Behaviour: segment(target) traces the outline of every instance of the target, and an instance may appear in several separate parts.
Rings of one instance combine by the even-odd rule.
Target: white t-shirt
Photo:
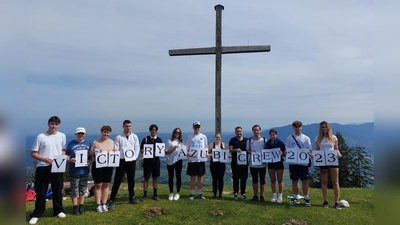
[[[193,148],[208,148],[208,141],[206,135],[205,135],[201,133],[197,135],[196,134],[192,134],[188,135],[187,141],[186,144],[187,148],[187,152],[190,152],[190,149]],[[197,159],[190,157],[188,158],[188,162],[197,162],[198,159]]]
[[[67,148],[66,147],[66,136],[65,134],[61,132],[57,132],[57,133],[53,135],[49,135],[48,133],[42,133],[38,135],[33,143],[31,151],[36,151],[40,155],[46,158],[54,159],[55,154],[56,155],[62,155],[62,150]],[[41,167],[50,165],[52,165],[42,161],[38,161],[37,167]]]
[[[265,145],[265,143],[268,141],[261,137],[259,138],[261,139],[255,140],[253,138],[249,138],[247,142],[246,143],[246,150],[256,150],[256,152],[253,152],[249,155],[249,160],[248,160],[250,167],[257,168],[264,168],[266,167],[266,163],[262,163],[262,165],[252,165],[251,159],[250,157],[252,157],[252,154],[259,154],[261,157],[262,153],[262,149],[264,149]],[[252,143],[249,143],[250,142]]]
[[[176,150],[173,151],[173,152],[169,154],[165,154],[166,162],[167,165],[172,165],[176,162],[177,162],[178,151]],[[178,141],[180,140],[176,139],[172,141],[169,139],[168,138],[165,149],[168,150],[173,147],[177,145],[182,146],[185,144],[183,143]]]
[[[300,145],[301,149],[305,149],[312,150],[312,147],[311,142],[309,137],[303,134],[302,134],[298,136],[294,134],[293,135],[294,136],[296,139],[298,144]],[[291,135],[289,135],[286,140],[286,145],[284,145],[288,148],[299,148],[295,141]],[[303,164],[291,163],[289,164],[296,165],[309,165],[307,164]]]
[[[130,150],[134,150],[135,154],[137,154],[138,155],[140,151],[140,146],[139,142],[138,137],[136,134],[132,133],[127,138],[124,133],[120,133],[122,134],[117,135],[115,139],[115,147],[119,152],[120,150],[120,159],[125,159],[123,151],[123,147],[127,147],[132,149]]]
[[[319,144],[320,148],[320,150],[334,150],[334,143],[329,142],[326,138],[327,137],[324,137]],[[338,141],[337,137],[334,135],[332,135],[333,137],[334,142]],[[318,136],[315,137],[315,142],[317,142],[317,140]]]

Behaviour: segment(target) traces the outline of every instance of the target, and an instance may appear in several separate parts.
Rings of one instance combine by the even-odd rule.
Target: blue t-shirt
[[[75,151],[80,150],[87,150],[88,154],[88,161],[90,158],[90,154],[89,154],[91,146],[91,142],[87,141],[79,142],[75,140],[73,140],[69,142],[66,149],[66,155],[68,155],[70,159],[71,158],[75,158]],[[89,167],[86,166],[82,167],[75,167],[75,163],[71,163],[70,161],[69,166],[69,174],[72,175],[80,175],[89,174]]]

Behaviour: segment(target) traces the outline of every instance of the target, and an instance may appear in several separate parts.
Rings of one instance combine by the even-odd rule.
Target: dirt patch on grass
[[[212,214],[215,215],[224,215],[225,213],[225,211],[220,209],[215,209],[217,210],[212,210]]]
[[[296,220],[293,219],[289,220],[282,224],[283,225],[307,225],[307,221],[303,220]]]
[[[167,214],[166,210],[162,209],[164,208],[158,207],[153,207],[149,209],[144,213],[146,218],[152,218],[156,216],[156,215]]]

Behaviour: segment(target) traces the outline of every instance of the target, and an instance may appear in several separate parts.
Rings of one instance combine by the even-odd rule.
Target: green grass
[[[61,219],[52,216],[52,201],[47,202],[47,208],[43,217],[39,219],[38,224],[102,224],[106,225],[113,224],[231,224],[281,224],[291,219],[307,221],[307,224],[374,224],[374,189],[341,189],[341,197],[349,202],[351,208],[345,208],[336,211],[332,206],[333,202],[333,190],[329,190],[330,208],[326,209],[319,206],[323,203],[321,189],[310,189],[312,207],[306,207],[302,204],[292,206],[288,204],[289,199],[285,198],[282,204],[268,202],[271,194],[271,189],[267,186],[266,197],[267,202],[260,202],[233,200],[232,195],[232,189],[230,184],[225,186],[223,200],[212,200],[211,187],[204,187],[203,193],[208,198],[204,200],[188,200],[190,191],[188,186],[183,186],[181,192],[181,199],[177,201],[166,200],[169,193],[167,185],[159,185],[159,191],[160,201],[150,199],[137,205],[128,204],[127,184],[123,183],[117,196],[115,209],[104,213],[95,213],[94,197],[87,198],[85,202],[86,214],[77,216],[72,215],[72,204],[70,199],[63,201],[64,209],[68,217]],[[153,207],[160,207],[164,208],[164,214],[156,216],[150,219],[145,216],[145,212]],[[26,207],[26,222],[29,218],[29,214],[33,211],[35,202],[27,202]],[[137,200],[142,196],[142,183],[137,183],[135,187]],[[292,195],[291,188],[285,188],[283,196]],[[224,210],[223,215],[214,215],[212,210]],[[252,197],[252,188],[248,185],[247,190],[248,197]],[[150,198],[153,193],[149,188]]]

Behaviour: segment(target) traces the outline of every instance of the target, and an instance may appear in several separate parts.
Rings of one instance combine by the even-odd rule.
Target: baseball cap
[[[200,122],[199,121],[195,121],[193,124],[193,126],[197,126],[195,125],[200,126]]]
[[[81,127],[78,127],[76,130],[75,134],[78,133],[86,133],[86,132],[85,128]]]

